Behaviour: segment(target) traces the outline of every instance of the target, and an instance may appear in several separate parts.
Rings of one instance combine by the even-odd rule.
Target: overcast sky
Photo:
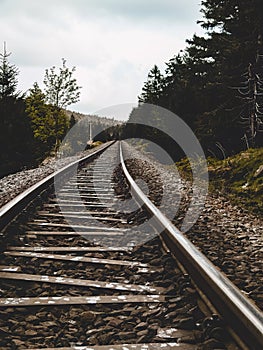
[[[42,88],[45,69],[54,65],[58,68],[61,64],[61,58],[65,58],[69,67],[76,66],[76,76],[78,83],[82,86],[80,102],[69,107],[69,109],[88,114],[110,106],[128,103],[135,103],[149,71],[155,63],[164,70],[164,63],[186,46],[185,39],[191,38],[193,34],[202,32],[196,21],[201,18],[200,9],[200,0],[44,0],[0,0],[0,45],[6,40],[8,52],[11,51],[10,61],[19,68],[19,89],[26,92],[36,80]]]

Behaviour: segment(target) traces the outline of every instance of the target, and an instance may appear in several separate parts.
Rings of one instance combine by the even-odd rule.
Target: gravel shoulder
[[[208,194],[200,217],[190,230],[185,233],[190,240],[217,266],[249,297],[263,310],[262,284],[263,276],[262,262],[263,252],[263,220],[248,213],[243,209],[230,203],[227,199],[219,194]],[[166,215],[180,228],[191,199],[192,192],[191,184],[183,180],[178,181],[177,173],[157,162],[125,143],[125,151],[130,158],[138,158],[141,162],[141,172],[144,174],[148,172],[151,177],[152,166],[159,172],[158,186],[163,188],[162,196],[166,201],[159,200],[159,205]],[[51,159],[38,168],[19,172],[5,177],[0,180],[0,189],[1,193],[0,206],[2,206],[26,189],[53,172],[57,165],[57,159]],[[61,167],[94,151],[93,149],[81,153],[76,156],[59,160]],[[156,182],[156,171],[153,177]],[[140,167],[137,161],[136,166]]]
[[[25,297],[27,302],[31,297],[41,297],[42,306],[39,298],[33,306],[15,307],[8,301],[0,311],[1,349],[58,348],[70,347],[91,348],[96,345],[110,345],[114,348],[126,349],[136,347],[143,349],[149,346],[140,344],[158,343],[148,348],[154,349],[165,348],[168,341],[186,350],[198,350],[227,349],[231,338],[227,331],[223,322],[216,316],[201,309],[197,291],[187,275],[182,271],[170,253],[161,248],[161,243],[158,237],[141,242],[141,232],[137,230],[141,222],[145,223],[145,214],[136,206],[138,213],[128,220],[126,213],[112,212],[123,220],[109,222],[107,228],[115,230],[126,228],[125,234],[119,237],[122,242],[121,247],[127,247],[137,234],[140,241],[133,249],[114,251],[84,251],[70,252],[70,257],[61,254],[62,260],[52,254],[42,255],[28,254],[16,254],[6,251],[2,256],[3,266],[19,266],[19,272],[34,275],[22,280],[2,279],[0,293],[0,297],[7,298]],[[50,217],[49,214],[60,213],[58,196],[74,188],[71,178],[62,188],[60,193],[49,191],[48,201],[38,202],[37,208],[34,202],[27,211],[28,219],[24,215],[16,221],[16,230],[9,226],[6,232],[7,246],[38,247],[70,247],[93,247],[98,243],[104,243],[103,237],[87,239],[87,235],[55,235],[53,231],[61,231],[61,225],[69,223],[64,216]],[[110,181],[115,190],[111,195],[118,194],[121,204],[128,197],[130,191],[121,191],[127,187],[118,166],[117,143],[105,151],[97,160],[79,169],[76,180],[83,184],[78,190],[89,197],[88,201],[93,201],[93,211],[95,218],[102,214],[102,218],[108,218],[110,206],[105,200],[102,209],[97,200],[99,196],[95,190],[94,173],[98,182]],[[138,159],[129,163],[133,171],[133,175],[148,185],[149,195],[157,204],[161,198],[166,183],[161,180],[158,172],[149,161]],[[51,235],[33,235],[29,238],[28,232],[46,223]],[[46,300],[51,296],[62,297],[67,304],[56,304],[54,300]],[[92,217],[78,217],[76,223],[90,224]],[[109,240],[105,247],[115,247],[114,234],[109,236]],[[83,298],[75,304],[69,298]],[[112,301],[102,304],[102,298]],[[136,231],[129,236],[132,226]],[[46,205],[50,205],[49,210],[43,211]],[[127,348],[123,343],[134,344]],[[238,349],[233,343],[232,350]],[[105,191],[105,187],[101,183],[100,187]],[[150,296],[153,292],[160,295]],[[111,260],[110,264],[103,259]],[[146,302],[141,298],[149,298]],[[95,193],[97,198],[91,198]]]
[[[231,202],[219,193],[208,193],[200,215],[196,222],[185,234],[216,266],[220,268],[235,285],[248,297],[252,299],[259,308],[263,309],[263,289],[262,285],[263,275],[263,224],[262,219],[254,216]],[[148,172],[145,162],[152,165],[159,172],[162,185],[165,190],[163,194],[164,202],[159,205],[160,209],[171,219],[176,226],[180,228],[183,222],[191,201],[192,193],[192,188],[191,183],[181,179],[179,183],[176,171],[163,165],[125,143],[126,154],[131,158],[136,158],[142,160],[142,172]]]
[[[100,145],[100,146],[81,152],[74,156],[69,157],[57,158],[56,157],[48,158],[44,161],[42,163],[39,167],[27,170],[25,170],[3,177],[0,181],[0,208],[21,193],[38,182],[54,172],[59,168],[57,167],[63,167],[72,162],[94,152],[95,149],[98,149],[104,145]]]

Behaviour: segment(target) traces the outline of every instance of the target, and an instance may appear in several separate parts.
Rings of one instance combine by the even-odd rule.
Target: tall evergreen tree
[[[11,54],[12,53],[7,53],[6,49],[6,45],[4,42],[4,46],[3,53],[0,53],[0,99],[8,96],[12,96],[16,97],[19,95],[16,91],[18,82],[17,78],[18,74],[18,68],[14,65],[11,64],[8,59]]]
[[[155,104],[157,104],[161,96],[162,92],[162,85],[163,77],[159,69],[155,64],[154,66],[149,72],[147,80],[142,89],[142,93],[139,97],[139,102],[145,102]]]
[[[15,172],[25,166],[31,165],[33,160],[31,149],[32,147],[33,136],[29,120],[25,112],[25,103],[22,96],[17,90],[18,79],[17,81],[18,69],[8,61],[10,53],[7,54],[5,44],[4,49],[2,54],[0,54],[0,151],[0,177],[11,172]]]
[[[33,86],[29,91],[29,95],[26,99],[26,112],[30,119],[35,142],[34,153],[37,158],[43,158],[46,154],[50,152],[55,143],[55,134],[54,119],[52,115],[52,107],[46,104],[45,99],[46,99],[45,95],[39,87],[36,81]],[[61,125],[63,132],[64,132],[65,125]]]
[[[261,0],[251,0],[248,7],[247,0],[222,0],[219,2],[215,0],[204,0],[202,3],[202,11],[205,17],[201,23],[203,28],[207,30],[208,37],[203,40],[203,45],[194,41],[191,42],[192,48],[197,48],[206,52],[209,56],[212,63],[211,75],[209,78],[204,91],[210,98],[208,102],[207,109],[198,120],[199,125],[202,130],[206,129],[206,125],[210,125],[210,147],[218,141],[230,152],[237,151],[244,147],[241,141],[243,130],[240,119],[240,114],[242,105],[234,87],[239,85],[240,78],[250,64],[255,65],[257,53],[262,50],[262,44],[259,39],[262,35],[262,10],[260,10]]]
[[[261,9],[262,0],[251,0],[248,5],[247,0],[202,0],[202,12],[204,17],[200,24],[206,31],[206,36],[199,36],[195,35],[190,39],[184,52],[171,59],[167,64],[166,73],[162,80],[161,87],[154,92],[154,100],[151,96],[151,85],[147,79],[144,88],[146,92],[140,96],[139,103],[155,101],[154,103],[167,108],[176,113],[192,127],[201,141],[206,151],[221,155],[224,148],[228,154],[238,151],[244,147],[244,143],[241,141],[244,133],[243,126],[240,119],[240,114],[243,107],[236,89],[240,84],[240,79],[249,65],[256,67],[256,58],[263,53],[262,49],[263,13]],[[259,102],[259,85],[256,98]],[[258,113],[257,121],[261,120]]]

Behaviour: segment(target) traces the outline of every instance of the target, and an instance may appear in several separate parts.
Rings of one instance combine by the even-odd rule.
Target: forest
[[[205,33],[202,37],[194,34],[192,38],[186,40],[186,48],[177,53],[167,62],[165,71],[161,72],[157,65],[151,69],[138,97],[138,107],[131,112],[128,124],[116,127],[110,134],[115,138],[141,137],[152,140],[166,149],[176,162],[185,155],[165,133],[158,131],[158,125],[165,123],[160,114],[156,113],[151,116],[156,122],[156,128],[140,128],[136,123],[145,121],[144,105],[149,104],[162,107],[176,114],[191,128],[203,147],[206,155],[222,160],[245,149],[263,147],[263,20],[263,16],[261,0],[202,0],[201,5],[202,18],[199,22]],[[47,156],[55,153],[66,133],[76,122],[74,114],[68,115],[65,111],[68,106],[79,101],[81,88],[74,77],[75,67],[68,68],[64,59],[59,70],[54,67],[46,69],[43,82],[44,92],[36,82],[26,94],[17,90],[19,72],[17,67],[10,63],[10,56],[5,45],[0,57],[0,156],[1,170],[0,177],[24,168],[36,165]],[[105,133],[96,139],[106,140],[111,137]],[[78,145],[77,150],[84,145]]]
[[[202,20],[198,22],[205,31],[204,36],[193,35],[191,39],[186,40],[187,46],[168,61],[163,74],[156,64],[150,71],[139,98],[139,107],[131,112],[129,123],[135,123],[144,120],[143,105],[147,103],[163,107],[176,114],[190,126],[199,140],[207,156],[223,159],[244,150],[263,146],[263,35],[263,13],[261,0],[202,0],[201,5]],[[166,149],[177,160],[181,158],[182,154],[165,135],[161,134],[156,130],[135,130],[136,126],[130,126],[124,130],[124,137],[134,136],[147,138],[161,143]],[[156,118],[156,125],[162,121],[161,115],[152,114],[151,118]]]
[[[75,139],[66,145],[65,154],[71,155],[86,148],[89,134],[89,124],[92,120],[92,125],[94,141],[98,140],[103,142],[109,138],[109,134],[114,135],[112,128],[115,122],[94,116],[87,116],[66,110],[68,106],[79,101],[81,88],[74,77],[75,67],[71,69],[67,67],[65,59],[62,59],[62,66],[58,69],[54,66],[49,69],[46,69],[43,82],[45,87],[43,92],[36,81],[26,94],[17,90],[19,70],[16,66],[10,63],[10,55],[12,54],[7,51],[5,42],[3,53],[0,53],[0,150],[0,177],[13,173],[20,170],[33,167],[38,165],[48,156],[52,156],[56,155],[62,141],[69,130],[76,124],[75,132]],[[80,126],[76,125],[80,118],[81,120]]]

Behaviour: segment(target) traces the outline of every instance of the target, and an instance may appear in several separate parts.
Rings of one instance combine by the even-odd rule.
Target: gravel
[[[229,337],[225,330],[224,323],[215,315],[206,315],[200,307],[199,297],[188,275],[183,273],[169,252],[160,249],[161,244],[157,236],[144,244],[137,246],[132,250],[122,252],[84,253],[85,256],[92,256],[98,259],[102,258],[135,261],[149,265],[146,271],[136,267],[120,265],[109,266],[102,264],[87,264],[77,260],[69,262],[43,259],[37,259],[33,257],[16,257],[3,254],[2,263],[9,266],[20,266],[22,273],[41,274],[53,276],[95,280],[97,286],[88,286],[84,288],[77,285],[67,285],[43,283],[28,281],[3,280],[1,284],[0,297],[64,296],[68,295],[73,296],[122,295],[123,303],[80,305],[14,307],[0,308],[0,319],[1,349],[23,349],[41,347],[112,345],[127,343],[148,343],[155,342],[161,344],[155,349],[164,347],[162,343],[173,342],[188,350],[199,350],[226,349]],[[164,302],[156,303],[133,303],[125,302],[125,295],[139,293],[130,290],[119,291],[111,287],[114,281],[122,284],[131,283],[138,285],[161,288],[160,293],[166,296]],[[158,203],[159,199],[162,194],[162,186],[154,187],[154,182],[158,180],[158,171],[154,172],[149,162],[141,162],[139,159],[136,163],[137,172],[135,174],[140,177],[143,168],[149,176],[143,177],[145,183],[151,183],[149,194]],[[34,224],[27,222],[27,226],[38,225],[40,216],[43,224],[43,215],[38,213],[33,214],[32,220],[36,220]],[[52,237],[42,238],[44,247],[50,244],[55,245]],[[61,246],[67,244],[67,240],[62,237],[57,239],[56,245]],[[98,281],[105,281],[110,282],[106,288],[98,288]],[[140,216],[136,215],[132,218],[135,226],[140,221]],[[18,241],[24,238],[19,232],[16,237]],[[14,237],[10,236],[12,245],[19,243],[14,241]],[[64,223],[64,218],[58,218],[60,224]],[[85,168],[79,171],[79,176],[85,172]],[[26,226],[22,226],[20,231],[26,231]],[[37,245],[30,240],[26,244]],[[117,180],[115,189],[119,188]]]
[[[157,270],[152,274],[141,274],[129,268],[118,271],[112,272],[112,280],[120,279],[132,281],[137,284],[141,283],[155,285],[165,288],[167,295],[173,295],[162,303],[131,303],[102,305],[102,304],[41,307],[36,306],[29,308],[14,308],[10,307],[0,310],[0,332],[2,336],[1,349],[25,348],[38,347],[49,347],[95,345],[104,345],[128,343],[134,343],[163,342],[168,341],[181,343],[187,350],[189,345],[190,349],[215,349],[207,343],[217,344],[217,349],[227,349],[222,342],[222,336],[211,336],[212,330],[222,326],[217,320],[209,318],[210,329],[207,325],[206,317],[200,309],[197,302],[197,295],[188,277],[182,274],[175,262],[168,253],[160,252],[160,243],[157,238],[147,244],[134,250],[131,255],[123,256],[118,259],[131,258],[148,263],[155,261],[154,269]],[[80,289],[68,286],[64,288],[58,285],[53,286],[23,281],[19,283],[4,282],[2,287],[9,296],[16,296],[20,294],[24,296],[41,295],[80,295]],[[49,269],[58,268],[60,263],[38,262],[38,268],[47,271],[47,265],[55,265]],[[62,274],[76,273],[82,267],[76,262],[75,268],[71,271],[66,267]],[[86,288],[81,291],[81,295],[94,295],[98,292],[94,289]],[[96,270],[96,281],[105,278],[105,269]],[[86,266],[85,273],[89,274],[91,267]],[[226,335],[221,327],[224,340],[226,340]],[[99,296],[107,292],[99,290]],[[199,344],[191,348],[190,344]],[[24,265],[26,270],[29,268]]]
[[[21,193],[39,181],[51,174],[59,168],[57,167],[62,167],[93,152],[94,152],[94,148],[83,152],[80,152],[75,156],[59,158],[53,157],[47,158],[39,167],[27,170],[25,170],[3,177],[0,181],[0,195],[1,193],[0,202],[0,207],[1,207]],[[103,146],[99,146],[95,149],[98,149]]]
[[[186,234],[191,241],[217,266],[249,297],[263,310],[263,301],[262,294],[263,288],[261,282],[263,278],[262,260],[263,252],[262,244],[263,239],[262,237],[263,225],[262,218],[255,217],[239,207],[231,204],[226,198],[219,194],[215,193],[208,195],[202,212],[198,220]],[[136,158],[141,160],[141,167],[137,160],[136,167],[144,174],[143,179],[145,182],[145,175],[148,171],[150,178],[152,173],[151,167],[155,167],[154,176],[156,180],[156,170],[160,175],[158,187],[162,186],[164,193],[158,193],[158,203],[169,218],[170,212],[173,218],[179,198],[179,193],[181,193],[181,200],[178,212],[173,221],[180,228],[183,219],[191,198],[191,184],[183,180],[178,184],[176,173],[145,155],[131,147],[125,142],[125,152],[129,154],[130,158]],[[56,163],[56,159],[52,159],[47,162],[38,168],[19,172],[0,179],[1,195],[0,205],[3,205],[9,201],[21,192],[54,171],[54,167]],[[62,166],[93,151],[89,150],[74,157],[66,158],[60,160]],[[165,199],[165,203],[160,203],[160,195]]]
[[[244,209],[230,203],[231,202],[219,193],[210,193],[207,197],[202,211],[197,221],[190,230],[185,233],[188,238],[218,267],[219,267],[236,286],[260,308],[263,309],[263,289],[262,285],[263,275],[263,266],[262,262],[263,254],[263,222],[262,218],[253,216]],[[172,216],[176,211],[176,204],[179,198],[179,193],[181,193],[181,200],[178,211],[173,220],[174,224],[180,228],[191,199],[192,191],[191,183],[181,179],[181,184],[177,180],[177,175],[173,168],[165,166],[154,160],[147,155],[137,151],[136,149],[125,143],[125,152],[128,158],[133,158],[140,159],[144,179],[148,170],[146,164],[150,167],[153,166],[155,170],[150,172],[148,176],[150,179],[152,174],[156,176],[156,168],[160,175],[159,183],[162,183],[166,203],[160,204],[160,209]],[[138,160],[136,165],[139,166]]]

